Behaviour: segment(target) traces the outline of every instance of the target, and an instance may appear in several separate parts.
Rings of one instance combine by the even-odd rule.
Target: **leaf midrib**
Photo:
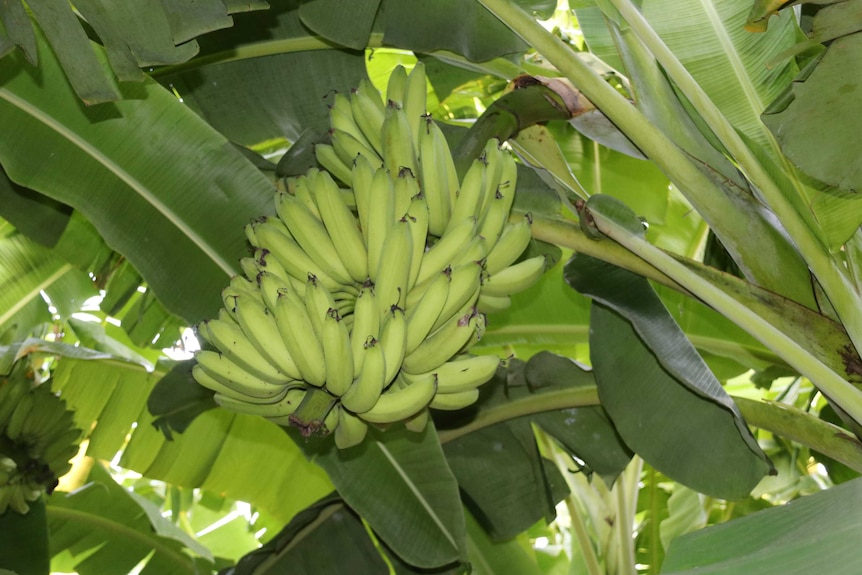
[[[173,211],[158,198],[141,182],[94,146],[51,116],[27,101],[22,99],[5,88],[0,88],[0,97],[49,128],[97,162],[123,182],[167,219],[170,223],[184,235],[229,277],[235,274],[234,267],[221,256],[196,232],[190,227]]]

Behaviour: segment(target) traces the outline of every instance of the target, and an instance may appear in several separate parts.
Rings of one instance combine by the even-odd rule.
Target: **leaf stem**
[[[745,330],[785,360],[789,365],[808,378],[858,422],[862,422],[862,393],[851,384],[782,331],[771,324],[717,286],[706,280],[672,257],[598,211],[591,210],[591,214],[598,229],[603,233],[677,281],[683,287]]]
[[[731,396],[748,424],[784,437],[822,453],[862,474],[862,442],[843,428],[822,420],[811,414],[780,402],[755,400],[738,396]],[[601,405],[596,386],[592,385],[532,395],[481,410],[475,418],[466,425],[454,429],[437,430],[441,444],[453,441],[463,436],[505,421],[543,412]]]
[[[862,350],[862,300],[839,263],[830,254],[786,197],[791,191],[781,189],[739,134],[675,55],[662,40],[630,0],[609,0],[653,54],[711,129],[738,162],[748,178],[760,192],[769,206],[776,214],[825,290],[833,306],[847,328],[848,334],[858,350]],[[800,184],[791,179],[792,169],[769,131],[764,130],[772,146],[772,153],[782,162],[791,183]],[[802,194],[796,189],[797,196]]]

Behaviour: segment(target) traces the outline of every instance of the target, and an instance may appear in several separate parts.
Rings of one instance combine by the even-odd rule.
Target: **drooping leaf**
[[[440,425],[446,456],[464,494],[466,506],[492,538],[497,541],[511,538],[538,521],[550,521],[556,516],[555,506],[566,494],[568,489],[558,470],[542,457],[534,432],[534,425],[552,436],[573,456],[582,462],[584,473],[595,473],[613,480],[628,463],[631,453],[620,440],[615,430],[597,403],[592,376],[568,359],[548,353],[539,353],[526,362],[515,359],[508,359],[508,370],[498,370],[497,377],[482,386],[480,399],[472,409],[451,413],[434,413]],[[493,469],[507,469],[506,475],[494,474]]]
[[[106,242],[129,258],[169,310],[193,323],[213,313],[220,305],[219,293],[247,248],[242,229],[251,217],[271,211],[271,185],[220,136],[153,81],[121,86],[126,98],[119,103],[84,109],[70,88],[56,60],[45,50],[38,81],[25,70],[27,65],[19,55],[0,59],[0,121],[13,136],[0,141],[0,160],[12,180],[76,208],[96,225]],[[200,165],[209,166],[202,175]]]
[[[235,15],[233,27],[211,33],[199,38],[201,54],[184,65],[159,69],[152,75],[168,88],[176,91],[187,105],[233,142],[250,147],[274,139],[296,140],[303,131],[312,130],[316,138],[323,136],[329,127],[327,96],[335,91],[345,93],[358,86],[360,79],[366,76],[363,52],[339,49],[310,32],[299,20],[299,2],[292,0],[273,1],[270,10]]]
[[[827,572],[831,575],[851,575],[857,572],[862,555],[858,542],[862,534],[855,503],[862,500],[862,480],[856,479],[833,488],[728,522],[685,535],[675,540],[669,549],[661,574],[666,575],[734,575],[742,573],[780,573],[788,575],[801,575],[815,571]]]
[[[95,575],[108,572],[128,572],[140,562],[145,561],[146,566],[140,573],[155,574],[191,574],[207,568],[208,561],[201,557],[191,557],[184,552],[191,540],[176,527],[169,523],[175,532],[171,536],[153,525],[152,520],[130,493],[117,484],[100,463],[92,467],[89,483],[72,493],[55,492],[47,507],[52,556],[67,550],[80,558],[74,569],[82,575]],[[158,515],[161,525],[166,520]],[[196,551],[208,552],[198,546]]]
[[[645,279],[630,272],[583,254],[575,254],[566,267],[566,279],[574,288],[595,300],[591,310],[590,354],[602,403],[628,445],[658,470],[696,490],[726,498],[743,498],[769,469],[768,461],[750,433],[737,407],[723,389]],[[627,224],[643,233],[636,216],[629,211]],[[690,464],[693,458],[703,462],[695,467]],[[721,470],[734,469],[732,475]]]
[[[422,568],[436,568],[457,562],[465,558],[465,526],[457,484],[444,456],[433,424],[429,423],[424,432],[416,433],[394,427],[382,433],[372,429],[363,444],[347,450],[339,450],[328,437],[306,447],[314,462],[324,469],[345,502],[365,519],[382,541],[407,563]],[[291,436],[302,442],[295,430],[291,430]]]
[[[345,3],[335,0],[313,0],[300,6],[299,14],[302,22],[312,30],[330,40],[356,50],[363,50],[367,45],[372,28],[381,0],[367,0]]]

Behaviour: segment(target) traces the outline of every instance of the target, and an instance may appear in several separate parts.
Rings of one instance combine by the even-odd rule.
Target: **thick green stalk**
[[[704,219],[719,236],[736,261],[744,267],[751,280],[781,294],[787,287],[787,277],[776,276],[776,270],[785,265],[801,264],[798,255],[778,230],[773,227],[750,196],[737,194],[724,189],[707,167],[700,165],[657,127],[637,108],[611,86],[567,45],[545,29],[532,17],[510,0],[478,0],[490,11],[539,53],[593,102],[651,160],[674,182]],[[764,252],[775,257],[773,266],[762,266]]]
[[[862,350],[862,302],[851,281],[844,272],[842,265],[832,257],[787,198],[786,194],[770,176],[766,169],[730,123],[684,66],[661,39],[630,0],[609,0],[650,50],[710,128],[740,165],[747,178],[756,186],[769,206],[776,214],[800,251],[806,262],[818,279],[843,323],[857,350]],[[783,160],[788,173],[790,169],[775,139],[771,138],[773,155]]]
[[[862,474],[862,443],[845,430],[808,413],[782,403],[754,400],[737,396],[731,396],[748,424],[807,446],[845,465]],[[538,394],[481,410],[474,420],[461,427],[438,431],[441,443],[447,443],[468,434],[511,419],[551,411],[600,405],[597,389],[594,385],[552,392]]]
[[[714,309],[741,327],[782,358],[799,373],[807,377],[834,402],[858,422],[862,422],[862,393],[851,384],[782,331],[765,320],[717,286],[706,280],[671,256],[634,234],[607,215],[593,209],[590,213],[598,229],[603,233],[657,268]]]

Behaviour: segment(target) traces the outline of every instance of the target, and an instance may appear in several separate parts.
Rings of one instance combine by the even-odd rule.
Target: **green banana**
[[[404,96],[407,87],[408,75],[405,68],[399,64],[393,70],[390,75],[387,86],[386,97],[387,102],[394,102],[399,107],[403,106],[404,100]]]
[[[368,270],[370,278],[376,283],[383,246],[391,228],[395,225],[396,220],[395,211],[394,183],[389,174],[383,169],[378,169],[374,175],[369,196],[369,205],[371,209],[368,218],[367,242]]]
[[[483,201],[484,185],[487,167],[483,159],[477,158],[471,164],[464,176],[452,207],[451,217],[444,234],[467,218],[479,218]]]
[[[337,309],[337,305],[331,293],[313,276],[309,276],[304,300],[309,319],[310,319],[314,332],[318,339],[322,338],[324,320],[330,309]]]
[[[322,387],[326,380],[326,365],[321,342],[317,337],[306,307],[304,301],[290,291],[280,293],[273,313],[284,342],[302,374],[305,381],[316,387]]]
[[[312,181],[316,179],[319,174],[324,173],[329,174],[329,172],[317,170],[316,168],[312,168],[306,174],[296,178],[292,196],[305,206],[317,219],[320,219],[320,215],[316,201],[311,192],[310,186]]]
[[[287,374],[281,372],[270,363],[268,359],[261,354],[238,324],[220,319],[212,319],[204,322],[206,330],[204,334],[215,347],[226,357],[245,371],[259,379],[277,385],[282,385],[292,378]]]
[[[490,201],[495,195],[501,183],[502,169],[505,156],[512,158],[508,154],[504,154],[500,147],[500,143],[495,137],[488,140],[480,156],[481,160],[486,166],[485,177],[483,183],[483,190],[480,196],[480,202],[477,215],[480,219],[480,221],[489,208]]]
[[[332,145],[324,143],[318,143],[314,145],[314,152],[316,160],[322,167],[336,178],[344,183],[349,184],[351,180],[351,167],[342,160]]]
[[[411,353],[405,356],[402,367],[405,372],[411,374],[427,373],[446,362],[470,342],[471,338],[476,332],[478,314],[472,306],[460,310],[442,326],[432,333]]]
[[[522,291],[535,283],[543,275],[545,266],[545,255],[539,255],[508,267],[490,276],[483,278],[482,289],[482,294],[493,296],[503,296]]]
[[[313,194],[316,200],[323,222],[341,261],[353,280],[359,283],[364,282],[368,277],[367,252],[363,238],[356,219],[345,202],[335,182],[325,172],[313,181]]]
[[[484,239],[480,236],[476,236],[466,244],[458,255],[454,257],[451,263],[451,267],[459,267],[468,264],[477,264],[482,265],[487,254]]]
[[[23,429],[26,422],[35,404],[35,398],[33,390],[20,397],[15,406],[14,410],[11,414],[5,431],[5,435],[14,442],[21,439]]]
[[[420,195],[420,190],[416,179],[413,173],[408,169],[405,168],[400,170],[394,180],[395,208],[395,213],[396,219],[400,219],[408,213],[413,198]]]
[[[320,267],[288,233],[283,227],[266,221],[255,225],[255,233],[260,241],[260,247],[265,248],[289,274],[300,281],[305,282],[309,274],[312,274],[328,288],[332,290],[343,289],[344,282],[337,281]]]
[[[368,427],[366,422],[339,406],[338,415],[338,424],[334,432],[334,438],[336,446],[340,449],[347,449],[362,443],[367,434]]]
[[[352,166],[356,160],[357,156],[365,157],[370,162],[376,165],[382,162],[381,157],[370,146],[365,144],[348,132],[336,129],[330,129],[330,135],[332,146],[339,157],[348,167]]]
[[[356,122],[353,113],[349,97],[340,93],[335,93],[334,100],[330,108],[330,123],[332,128],[349,134],[365,146],[372,149],[371,145]]]
[[[325,270],[328,275],[342,284],[349,285],[354,281],[342,262],[334,245],[322,221],[317,218],[305,205],[295,198],[287,194],[281,193],[278,197],[276,208],[280,217],[284,222],[296,241],[312,260]]]
[[[262,380],[251,374],[222,354],[214,351],[206,350],[201,350],[196,353],[195,358],[197,362],[195,368],[201,368],[213,379],[239,393],[264,400],[279,395],[283,390],[287,380],[281,384],[277,384]],[[198,379],[199,383],[207,387],[206,383]]]
[[[414,149],[418,149],[419,126],[426,114],[427,98],[427,83],[424,62],[418,61],[407,77],[406,85],[404,91],[402,108],[404,109],[413,137],[412,141]]]
[[[386,374],[385,358],[383,348],[377,340],[369,340],[363,347],[365,357],[361,360],[362,366],[359,376],[353,382],[350,387],[341,397],[341,405],[353,413],[360,414],[369,410],[376,404],[384,388],[384,382]]]
[[[437,394],[458,393],[476,388],[490,380],[496,373],[501,361],[497,356],[489,355],[480,355],[478,356],[458,356],[436,368],[430,372],[437,376]],[[410,382],[428,375],[427,373],[415,375],[403,373],[405,381]]]
[[[445,302],[441,308],[437,319],[431,327],[432,332],[441,326],[466,305],[474,305],[477,299],[481,288],[480,274],[482,269],[478,264],[470,262],[453,269],[448,269],[443,273],[449,276],[449,285]]]
[[[404,387],[392,386],[387,392],[380,396],[373,408],[358,415],[363,419],[371,423],[380,424],[392,423],[408,419],[416,415],[430,403],[436,392],[436,377],[432,375],[427,377],[419,379]]]
[[[381,139],[381,130],[385,117],[385,105],[378,91],[368,79],[364,78],[360,81],[359,87],[351,92],[351,108],[354,120],[373,149],[379,154],[383,154]]]
[[[413,197],[410,203],[406,214],[403,219],[407,220],[410,230],[412,241],[412,251],[410,269],[408,276],[407,288],[408,294],[413,288],[419,275],[421,264],[425,251],[427,241],[428,223],[428,215],[427,206],[423,194],[418,194]]]
[[[386,113],[382,129],[383,162],[385,167],[393,177],[397,176],[403,167],[409,169],[414,176],[419,176],[419,172],[416,155],[413,145],[413,140],[408,120],[404,111],[398,104],[390,100],[387,106]]]
[[[379,344],[382,348],[386,367],[384,379],[384,387],[388,386],[394,379],[398,372],[405,355],[406,343],[406,318],[403,310],[397,306],[393,306],[385,318],[380,329]]]
[[[325,387],[331,394],[339,396],[345,393],[352,384],[354,377],[353,359],[350,336],[347,326],[343,321],[337,310],[330,308],[323,321],[323,328],[321,338],[325,361],[327,366],[326,371],[327,378]]]
[[[496,313],[504,311],[510,307],[512,302],[510,295],[498,296],[492,296],[485,294],[480,291],[480,294],[476,304],[478,312],[485,313]]]
[[[352,172],[352,180],[353,192],[355,197],[356,209],[363,240],[366,245],[368,241],[368,226],[369,214],[372,208],[371,197],[371,188],[375,173],[375,169],[371,165],[365,157],[358,157],[354,165]]]
[[[375,285],[375,291],[379,307],[382,314],[387,314],[392,306],[405,307],[412,254],[412,238],[409,225],[406,220],[401,220],[394,225],[389,232],[383,244]]]
[[[416,282],[419,285],[429,278],[447,268],[462,252],[469,243],[476,235],[477,227],[476,220],[468,217],[443,236],[425,252]]]
[[[513,158],[507,154],[501,156],[501,179],[495,190],[487,196],[479,226],[479,235],[486,239],[486,252],[490,252],[498,240],[508,220],[514,198],[517,175],[517,166]]]
[[[407,430],[418,433],[423,431],[427,425],[431,415],[426,407],[413,416],[404,421]]]
[[[485,262],[485,270],[487,274],[493,275],[515,262],[528,246],[532,238],[531,231],[531,217],[527,215],[515,223],[510,223],[506,225],[498,241],[487,255]]]
[[[351,330],[351,346],[354,372],[353,377],[358,378],[365,355],[365,346],[367,342],[375,341],[379,338],[380,313],[375,294],[372,289],[368,288],[361,291],[357,299],[353,314],[354,320]]]
[[[436,322],[447,299],[450,281],[449,274],[441,273],[434,277],[424,292],[422,296],[415,305],[411,305],[408,299],[406,322],[407,320],[405,354],[411,354],[427,336]]]
[[[433,409],[442,410],[457,410],[465,408],[475,403],[479,396],[479,389],[472,389],[454,393],[440,393],[434,396],[430,403],[429,407]]]
[[[275,367],[290,378],[297,380],[302,379],[302,375],[296,363],[282,339],[279,329],[272,312],[258,299],[245,296],[238,296],[235,300],[235,318],[242,330],[261,354]]]
[[[293,413],[298,406],[301,399],[300,394],[290,393],[295,389],[290,389],[286,387],[283,394],[274,402],[263,404],[254,404],[246,402],[216,393],[214,397],[215,402],[222,408],[238,413],[249,415],[255,415],[270,418],[274,418],[288,416]]]
[[[277,300],[280,294],[285,291],[296,291],[291,289],[291,282],[287,279],[279,277],[272,273],[268,272],[262,272],[258,274],[257,282],[260,287],[260,294],[266,308],[272,313],[274,313]]]
[[[6,427],[21,398],[29,393],[30,384],[24,381],[13,379],[8,379],[4,381],[0,379],[0,389],[4,392],[0,402],[0,433]]]
[[[459,186],[457,174],[446,139],[439,127],[429,116],[420,127],[419,140],[419,160],[421,165],[420,186],[427,201],[429,213],[429,233],[438,236],[444,235],[451,218],[451,211]]]

